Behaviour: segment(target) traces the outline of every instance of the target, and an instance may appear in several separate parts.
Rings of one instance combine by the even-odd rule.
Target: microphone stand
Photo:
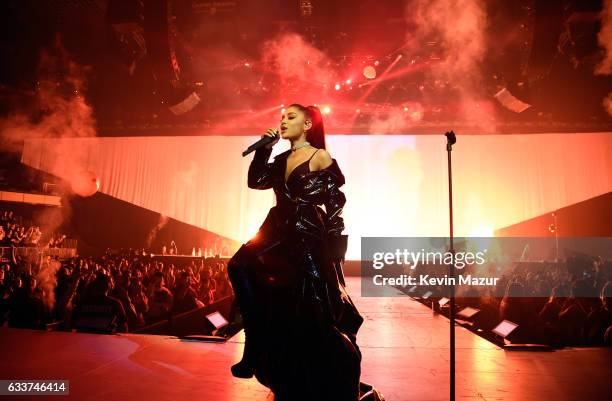
[[[456,274],[455,263],[454,241],[453,218],[452,182],[452,166],[451,159],[452,145],[456,143],[456,137],[454,131],[444,133],[447,139],[446,151],[447,149],[448,171],[449,200],[450,242],[451,263],[449,267],[450,285],[450,292],[449,296],[450,300],[450,382],[450,401],[455,401],[455,315],[456,311],[455,292],[455,285],[454,283]]]

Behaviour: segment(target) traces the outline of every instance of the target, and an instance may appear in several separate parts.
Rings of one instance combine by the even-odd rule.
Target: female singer
[[[282,115],[280,134],[272,128],[265,134],[276,139],[256,152],[248,171],[248,187],[255,189],[274,189],[277,204],[270,210],[257,235],[241,247],[228,263],[228,271],[243,318],[246,339],[242,360],[231,368],[233,376],[244,378],[255,377],[274,392],[276,401],[350,401],[383,399],[379,392],[359,381],[361,355],[356,342],[356,334],[363,321],[346,291],[342,268],[346,246],[346,237],[341,234],[344,228],[341,212],[346,200],[340,188],[346,181],[337,163],[326,150],[323,123],[320,111],[316,107],[293,104]],[[268,162],[274,144],[281,138],[291,141],[291,149],[275,157],[273,164]]]

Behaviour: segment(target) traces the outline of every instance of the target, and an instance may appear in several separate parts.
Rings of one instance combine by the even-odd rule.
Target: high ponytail
[[[306,118],[312,121],[312,126],[306,133],[306,140],[314,147],[320,149],[325,149],[325,135],[323,121],[321,112],[318,107],[314,106],[308,106],[306,107],[299,104],[293,104],[288,107],[294,107],[298,109],[304,113]]]
[[[315,106],[307,106],[308,114],[312,122],[312,126],[310,130],[307,131],[307,140],[313,147],[321,149],[325,149],[325,135],[323,121],[321,112],[319,108]]]

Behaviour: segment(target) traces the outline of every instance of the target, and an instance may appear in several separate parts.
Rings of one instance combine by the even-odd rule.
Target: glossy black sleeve
[[[326,211],[326,229],[329,237],[335,237],[340,236],[345,227],[343,218],[341,216],[346,200],[344,193],[340,189],[338,183],[331,176],[327,183],[326,194],[326,198],[324,203]]]
[[[249,188],[262,190],[271,188],[273,185],[276,177],[274,164],[268,163],[272,150],[264,148],[257,149],[248,170],[248,186]]]

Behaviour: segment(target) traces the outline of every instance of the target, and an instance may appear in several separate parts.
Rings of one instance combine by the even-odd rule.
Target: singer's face
[[[281,118],[281,138],[290,140],[291,139],[297,139],[304,134],[305,130],[309,127],[310,121],[306,120],[305,115],[302,111],[297,108],[293,107],[289,107],[283,114]]]

